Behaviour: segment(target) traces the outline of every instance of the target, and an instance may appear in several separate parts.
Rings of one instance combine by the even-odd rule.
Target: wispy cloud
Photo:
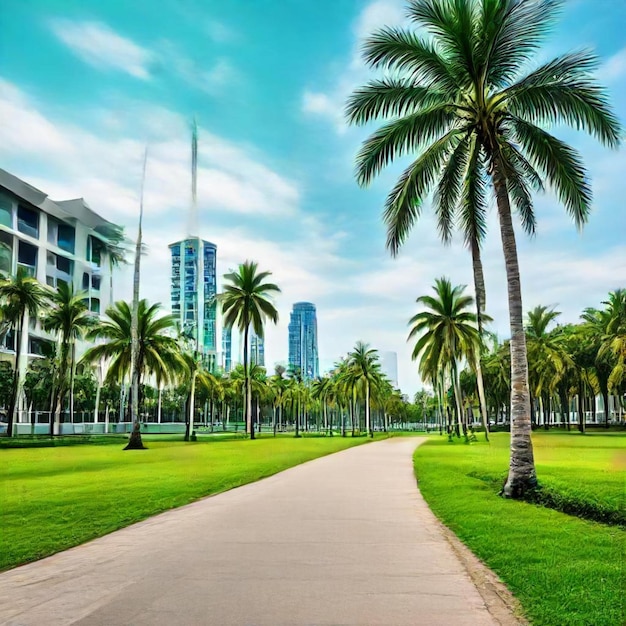
[[[345,65],[345,70],[340,74],[335,82],[325,91],[319,91],[309,87],[303,93],[301,104],[301,111],[307,115],[324,118],[331,122],[338,134],[346,133],[347,127],[343,113],[346,100],[355,87],[366,82],[369,76],[369,72],[361,59],[361,46],[364,39],[378,29],[384,26],[396,26],[405,23],[404,4],[402,0],[375,0],[366,5],[356,18],[352,25],[353,43],[350,57]]]
[[[626,77],[626,47],[625,47],[609,58],[600,68],[598,72],[598,76],[602,81],[613,82],[623,77]]]
[[[68,47],[85,62],[98,68],[118,70],[140,79],[145,80],[150,78],[150,66],[154,58],[153,54],[147,49],[122,36],[102,22],[84,21],[72,21],[65,19],[52,19],[49,23],[50,28],[57,38]]]
[[[211,18],[206,24],[206,31],[209,36],[214,42],[219,44],[226,43],[231,43],[236,41],[240,38],[237,32],[229,26],[222,22]]]

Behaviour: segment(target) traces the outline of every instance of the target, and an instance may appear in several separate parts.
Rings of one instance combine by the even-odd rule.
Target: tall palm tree
[[[321,376],[314,380],[311,387],[311,394],[312,398],[320,401],[322,407],[323,415],[324,428],[332,437],[332,428],[329,432],[328,425],[329,425],[328,418],[328,407],[332,393],[332,382],[329,376]]]
[[[379,384],[381,375],[378,351],[369,347],[369,345],[359,341],[348,357],[349,361],[349,365],[354,371],[355,383],[360,384],[364,387],[365,394],[365,427],[368,434],[373,438],[373,432],[371,423],[370,406],[371,392],[373,387],[375,387]]]
[[[89,329],[94,327],[97,321],[85,303],[86,294],[82,292],[74,292],[73,286],[61,281],[51,298],[52,310],[43,318],[43,325],[44,329],[58,334],[59,352],[59,366],[57,372],[56,381],[52,382],[54,389],[51,411],[50,428],[50,436],[55,435],[55,423],[58,425],[66,394],[69,388],[70,404],[70,422],[73,422],[73,388],[76,360],[76,340],[82,338]]]
[[[387,199],[384,216],[388,229],[387,244],[394,256],[420,214],[425,199],[434,188],[434,206],[441,237],[449,239],[459,212],[459,204],[469,203],[474,214],[485,214],[490,188],[496,199],[507,276],[511,341],[511,448],[509,474],[502,492],[506,497],[520,497],[537,483],[531,438],[530,403],[519,269],[511,209],[511,202],[520,216],[524,230],[534,232],[535,218],[531,192],[543,189],[543,176],[579,227],[586,222],[591,206],[591,191],[580,154],[539,126],[563,123],[586,130],[610,148],[620,145],[620,124],[608,105],[607,97],[590,73],[599,65],[596,57],[587,51],[562,55],[524,76],[523,71],[548,32],[561,2],[554,0],[523,2],[519,0],[408,0],[408,17],[420,31],[386,27],[373,34],[364,45],[364,58],[372,68],[390,70],[392,76],[374,81],[354,93],[348,103],[348,119],[357,125],[381,117],[390,120],[365,142],[357,158],[357,179],[366,186],[389,162],[409,152],[419,152],[417,159],[403,173]]]
[[[139,316],[140,266],[142,247],[142,230],[144,190],[148,150],[146,146],[144,155],[140,196],[140,206],[138,222],[138,230],[135,249],[133,280],[133,292],[130,333],[131,345],[131,418],[133,425],[132,431],[126,449],[145,449],[141,437],[139,410],[140,380],[141,376],[140,371],[141,364],[139,330]]]
[[[139,387],[148,375],[153,375],[165,384],[174,382],[181,366],[180,352],[178,342],[173,335],[176,327],[175,319],[170,315],[158,316],[161,307],[159,303],[151,305],[143,299],[138,302],[138,363]],[[83,356],[83,361],[91,363],[106,359],[110,361],[106,377],[108,381],[122,382],[130,377],[132,359],[131,340],[132,308],[126,301],[119,301],[107,309],[105,318],[96,326],[88,331],[86,339],[93,340],[102,339],[104,343],[93,346]],[[142,399],[138,398],[138,407]]]
[[[276,324],[278,320],[278,313],[269,297],[271,293],[280,293],[279,287],[273,283],[263,282],[270,276],[271,272],[258,272],[257,262],[247,261],[240,265],[237,271],[232,271],[224,275],[226,282],[223,293],[217,297],[221,300],[225,328],[231,328],[235,325],[243,335],[244,344],[243,357],[245,395],[246,399],[245,408],[245,418],[247,430],[250,434],[250,438],[254,440],[254,429],[252,421],[252,397],[250,381],[248,355],[249,334],[251,326],[257,337],[264,338],[264,320],[269,319]]]
[[[51,295],[50,291],[35,279],[19,269],[17,275],[0,280],[0,301],[3,306],[3,317],[13,330],[15,355],[14,380],[13,388],[9,401],[7,415],[7,437],[13,437],[13,426],[16,416],[18,396],[23,384],[22,368],[22,348],[23,332],[28,333],[27,324],[28,315],[35,316],[47,305]]]
[[[412,326],[408,338],[419,337],[415,345],[412,355],[413,360],[421,359],[420,370],[428,372],[440,371],[444,372],[448,371],[452,382],[456,406],[458,430],[457,435],[460,435],[462,416],[462,401],[459,380],[459,363],[464,358],[472,363],[481,341],[476,326],[476,315],[469,310],[473,303],[473,297],[464,294],[464,286],[453,286],[447,278],[436,279],[434,287],[435,296],[424,295],[417,298],[416,303],[426,306],[426,310],[420,312],[413,316],[409,322]]]

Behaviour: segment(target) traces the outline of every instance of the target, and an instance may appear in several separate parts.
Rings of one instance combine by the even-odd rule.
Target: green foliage
[[[499,575],[519,600],[533,624],[558,626],[596,624],[619,626],[622,622],[621,555],[626,536],[623,528],[588,521],[534,504],[500,498],[498,492],[504,480],[508,454],[508,434],[495,433],[490,444],[452,445],[438,437],[417,449],[415,456],[415,469],[421,491],[432,510],[480,558]],[[618,460],[626,449],[626,438],[619,435],[572,435],[535,433],[533,439],[538,473],[542,480],[543,492],[553,494],[563,502],[578,502],[579,511],[594,501],[596,510],[603,507],[614,515],[623,502],[623,480]]]
[[[10,363],[6,361],[0,361],[0,407],[6,407],[9,402],[13,386],[14,374],[13,369]]]

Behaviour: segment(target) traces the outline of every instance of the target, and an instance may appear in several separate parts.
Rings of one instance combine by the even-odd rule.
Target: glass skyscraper
[[[215,299],[216,293],[216,261],[217,249],[216,245],[198,238],[189,238],[169,245],[172,262],[171,285],[171,308],[181,330],[194,344],[208,368],[212,371],[216,365],[217,345],[216,328],[217,306]]]
[[[232,367],[232,328],[228,328],[224,326],[222,329],[222,366],[223,370],[227,373],[231,371]]]
[[[300,368],[303,379],[308,380],[316,378],[319,374],[319,365],[316,308],[314,304],[307,302],[298,302],[293,305],[293,309],[291,313],[289,327],[289,365],[293,368]]]
[[[251,337],[250,350],[250,363],[265,367],[264,344],[264,338],[258,336],[252,330],[250,336]]]

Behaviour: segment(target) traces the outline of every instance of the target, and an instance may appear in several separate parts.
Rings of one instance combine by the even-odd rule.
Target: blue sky
[[[287,325],[292,302],[309,299],[317,304],[321,366],[325,369],[361,339],[381,350],[398,351],[400,385],[409,393],[420,386],[406,341],[408,318],[416,312],[415,298],[427,292],[435,277],[447,274],[455,283],[472,284],[470,259],[460,240],[446,249],[440,245],[427,210],[398,259],[391,259],[384,248],[385,232],[380,218],[383,200],[401,165],[389,169],[368,189],[358,189],[353,177],[353,158],[368,130],[346,128],[341,111],[349,91],[371,77],[357,54],[363,37],[379,26],[403,23],[403,2],[396,0],[236,0],[207,2],[201,0],[119,1],[3,0],[2,9],[3,36],[0,40],[0,165],[58,199],[83,196],[94,209],[135,235],[141,162],[145,144],[150,150],[146,191],[145,238],[150,251],[143,264],[142,296],[169,304],[169,260],[167,244],[185,235],[189,202],[189,120],[196,115],[200,134],[199,185],[200,235],[218,244],[219,274],[250,257],[272,272],[284,292],[277,300],[281,323],[267,332],[267,365],[287,359]],[[584,306],[598,306],[609,290],[626,285],[626,158],[623,151],[610,153],[582,134],[555,130],[583,153],[591,175],[595,197],[593,214],[583,233],[578,233],[552,195],[537,198],[538,235],[530,241],[518,232],[525,309],[541,304],[557,305],[563,322],[576,321]],[[626,117],[626,3],[609,0],[570,0],[541,58],[583,47],[593,47],[601,58],[600,76],[623,123]],[[496,219],[493,210],[484,255],[489,311],[500,336],[507,336],[506,285]],[[130,298],[129,272],[120,277],[116,297]]]

